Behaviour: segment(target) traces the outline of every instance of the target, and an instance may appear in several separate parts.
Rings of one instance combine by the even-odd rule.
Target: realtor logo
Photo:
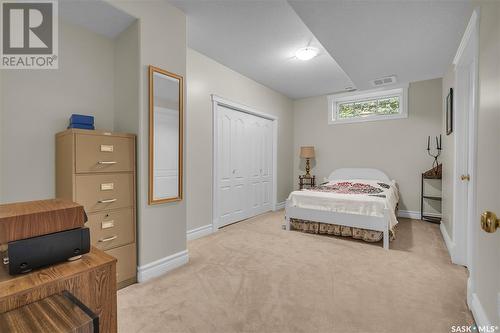
[[[30,1],[1,1],[1,19],[2,17],[1,32],[1,59],[0,68],[9,69],[58,69],[58,24],[57,1]]]

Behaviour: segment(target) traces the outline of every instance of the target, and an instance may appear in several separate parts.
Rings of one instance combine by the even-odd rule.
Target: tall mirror
[[[155,204],[182,200],[182,166],[183,144],[183,77],[152,66],[149,66],[149,136],[149,204]]]

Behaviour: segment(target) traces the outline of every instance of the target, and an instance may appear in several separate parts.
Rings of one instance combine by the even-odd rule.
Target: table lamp
[[[306,159],[306,164],[305,168],[306,172],[306,177],[310,177],[310,159],[315,157],[315,153],[314,148],[313,146],[302,146],[300,150],[300,157]]]

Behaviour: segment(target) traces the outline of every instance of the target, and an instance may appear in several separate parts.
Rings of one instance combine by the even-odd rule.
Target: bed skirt
[[[344,226],[334,224],[322,223],[312,221],[290,218],[290,225],[291,229],[309,233],[318,234],[339,236],[350,237],[368,242],[377,242],[383,239],[383,232]],[[395,239],[395,235],[393,230],[389,231],[391,241]]]

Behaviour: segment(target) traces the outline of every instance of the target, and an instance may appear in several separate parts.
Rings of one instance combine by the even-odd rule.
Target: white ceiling
[[[205,1],[173,0],[170,3],[184,11],[187,16],[187,24],[188,46],[236,71],[292,98],[298,98],[329,93],[337,91],[343,91],[346,86],[351,86],[352,82],[331,56],[327,53],[286,1],[246,1],[242,0],[224,1]],[[296,50],[309,44],[322,50],[318,57],[306,62],[296,59],[294,55]]]
[[[470,1],[412,1],[408,0],[392,1],[319,1],[289,0],[290,4],[299,16],[341,66],[349,75],[359,89],[370,88],[369,80],[395,74],[400,82],[409,82],[433,78],[442,77],[455,54],[473,9]]]
[[[68,0],[59,0],[59,16],[66,21],[85,28],[91,31],[105,36],[109,38],[115,38],[129,26],[136,18],[118,9],[106,2],[101,0],[82,1]]]
[[[443,76],[453,57],[472,11],[471,3],[466,0],[441,1],[395,0],[359,0],[355,1],[339,0],[322,1],[306,0],[291,1],[199,0],[169,0],[172,4],[187,13],[188,46],[257,81],[294,99],[342,91],[348,86],[364,89],[371,88],[369,81],[382,76],[396,75],[400,83],[410,82]],[[294,51],[310,43],[322,49],[322,54],[310,61],[303,62],[294,58]]]

